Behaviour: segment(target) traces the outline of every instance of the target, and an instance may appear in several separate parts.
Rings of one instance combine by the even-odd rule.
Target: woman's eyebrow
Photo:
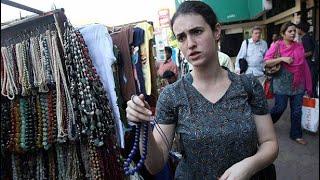
[[[188,30],[188,32],[192,33],[193,32],[200,29],[203,29],[203,27],[199,26],[195,27],[194,27]],[[182,32],[178,34],[175,36],[177,37],[185,34],[185,32]]]

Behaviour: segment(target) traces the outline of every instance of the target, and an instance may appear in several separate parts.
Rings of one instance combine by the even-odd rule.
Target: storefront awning
[[[267,10],[271,9],[272,8],[271,3],[272,5],[272,0],[200,0],[211,6],[215,12],[218,18],[219,22],[223,23],[234,22],[238,21],[255,19],[260,16]],[[176,6],[177,7],[185,0],[175,0]]]

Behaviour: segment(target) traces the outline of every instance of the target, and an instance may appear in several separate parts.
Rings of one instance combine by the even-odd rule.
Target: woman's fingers
[[[147,115],[152,115],[152,112],[148,109],[145,107],[138,105],[131,101],[128,101],[127,106],[127,108],[131,109],[140,113]]]
[[[133,103],[142,107],[145,107],[144,99],[144,95],[142,94],[138,95],[140,96],[134,95],[132,96],[131,100]]]
[[[149,108],[148,102],[144,101],[144,97],[142,93],[141,95],[137,96],[136,95],[132,96],[130,101],[127,102],[127,106],[126,111],[128,120],[135,122],[147,121],[151,121],[151,117],[152,113],[148,108]]]
[[[138,112],[136,111],[129,111],[131,110],[127,111],[127,117],[130,121],[137,122],[141,122],[146,121],[150,122],[151,121],[151,117],[150,115],[146,115]]]

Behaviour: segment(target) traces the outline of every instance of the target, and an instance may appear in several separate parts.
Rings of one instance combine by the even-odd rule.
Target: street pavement
[[[290,124],[290,110],[289,106],[284,113],[281,118],[275,125],[275,129],[277,134],[279,145],[279,153],[278,157],[274,163],[276,167],[277,175],[277,180],[319,180],[319,132],[315,133],[311,133],[303,130],[303,138],[309,143],[306,145],[301,145],[297,143],[289,138]],[[269,103],[269,107],[272,107],[273,102],[271,100]]]

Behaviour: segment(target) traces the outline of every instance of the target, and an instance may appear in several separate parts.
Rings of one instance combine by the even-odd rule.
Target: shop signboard
[[[165,9],[160,9],[158,12],[159,19],[159,23],[160,27],[169,27],[170,25],[170,10],[167,8],[163,8]]]

